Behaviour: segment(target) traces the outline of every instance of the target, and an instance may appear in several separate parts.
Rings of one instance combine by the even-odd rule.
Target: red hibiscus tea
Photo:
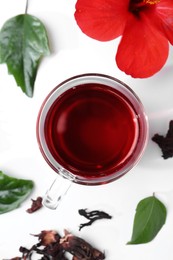
[[[74,182],[85,184],[99,184],[108,182],[116,179],[124,174],[134,166],[141,156],[146,145],[147,133],[147,122],[143,107],[138,98],[129,87],[115,79],[104,75],[87,74],[72,78],[62,83],[51,92],[44,102],[40,111],[37,124],[37,135],[40,147],[44,157],[53,169],[67,178],[71,177]]]
[[[102,174],[108,174],[120,168],[124,161],[127,159],[138,139],[139,131],[139,127],[135,113],[126,100],[118,91],[110,89],[104,85],[93,83],[80,85],[73,89],[69,89],[58,98],[53,104],[47,114],[45,122],[45,139],[48,147],[55,160],[61,164],[66,169],[73,173],[87,178],[96,177]]]

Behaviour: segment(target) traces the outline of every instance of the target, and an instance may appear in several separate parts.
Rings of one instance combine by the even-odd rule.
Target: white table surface
[[[98,42],[84,35],[77,26],[74,18],[75,0],[29,0],[28,14],[34,15],[42,21],[47,29],[50,42],[51,55],[42,59],[37,75],[34,94],[33,98],[28,98],[16,84],[13,77],[8,75],[6,65],[0,65],[0,170],[13,177],[28,179],[32,179],[36,185],[29,198],[16,210],[0,215],[0,259],[8,259],[20,255],[18,248],[22,246],[30,247],[38,240],[29,234],[39,234],[41,230],[56,229],[61,235],[64,228],[85,239],[101,250],[105,251],[107,260],[123,260],[128,259],[139,260],[172,260],[173,250],[173,157],[165,161],[161,156],[161,149],[150,139],[155,133],[166,134],[169,122],[173,117],[173,52],[170,48],[169,60],[161,71],[148,79],[134,79],[119,70],[115,63],[115,54],[119,39],[108,42]],[[149,141],[144,156],[136,167],[123,177],[113,183],[102,186],[92,187],[73,185],[60,207],[54,211],[43,208],[33,214],[26,213],[26,209],[31,206],[31,198],[35,199],[38,196],[42,196],[56,176],[44,160],[38,148],[35,131],[37,115],[42,102],[51,89],[63,80],[75,75],[89,72],[96,72],[111,75],[123,81],[133,89],[143,102],[149,121]],[[157,236],[152,242],[140,245],[125,245],[131,238],[135,210],[138,202],[145,197],[150,196],[154,193],[166,206],[168,211],[166,223]],[[86,220],[77,213],[79,208],[98,209],[106,211],[113,216],[112,220],[103,220],[96,222],[91,226],[78,231],[79,224]],[[8,18],[25,12],[25,0],[0,0],[0,28]]]

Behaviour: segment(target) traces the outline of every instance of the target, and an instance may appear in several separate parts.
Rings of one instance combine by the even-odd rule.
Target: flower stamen
[[[144,10],[145,8],[149,8],[149,7],[154,5],[160,2],[160,0],[131,0],[129,6],[129,11],[131,12],[137,16],[138,16],[140,11]]]
[[[142,1],[146,4],[150,4],[151,5],[156,4],[160,2],[160,0],[144,0]]]

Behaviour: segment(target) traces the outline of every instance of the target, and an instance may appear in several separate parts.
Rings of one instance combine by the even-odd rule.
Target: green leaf
[[[167,213],[166,208],[162,202],[160,201],[153,195],[153,196],[141,200],[137,206],[136,212],[134,220],[132,236],[131,241],[127,243],[130,244],[136,244],[147,243],[154,239],[164,224],[165,224],[166,218]]]
[[[37,18],[27,14],[21,14],[10,19],[6,21],[2,28],[0,32],[0,63],[6,63],[8,68],[8,72],[13,75],[15,79],[17,84],[27,96],[31,97],[33,96],[34,86],[35,81],[38,67],[41,57],[49,54],[49,50],[47,34],[44,25]]]
[[[33,181],[29,180],[19,179],[7,176],[1,170],[0,172],[0,214],[6,213],[19,207],[22,202],[26,199],[31,192],[34,186],[34,185]]]

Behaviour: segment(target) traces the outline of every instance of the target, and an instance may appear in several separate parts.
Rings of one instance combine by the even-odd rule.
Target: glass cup
[[[68,79],[61,83],[50,92],[44,101],[39,112],[36,130],[39,147],[44,158],[54,171],[59,174],[43,198],[43,203],[47,208],[56,209],[59,203],[70,187],[72,183],[87,185],[102,185],[115,180],[121,177],[132,169],[140,159],[144,151],[147,144],[148,134],[148,121],[142,103],[136,94],[125,84],[117,79],[107,75],[90,73],[76,76]]]

